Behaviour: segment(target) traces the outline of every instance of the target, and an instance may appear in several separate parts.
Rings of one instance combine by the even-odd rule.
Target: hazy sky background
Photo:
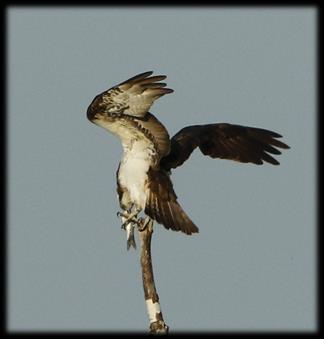
[[[156,223],[152,246],[155,278],[165,320],[171,331],[313,330],[316,325],[315,214],[315,112],[316,10],[310,7],[265,8],[205,7],[200,8],[36,7],[11,7],[8,11],[8,88],[9,212],[8,235],[9,264],[8,285],[8,328],[13,331],[75,331],[148,331],[148,321],[143,294],[138,250],[127,252],[125,234],[116,215],[119,208],[116,193],[115,173],[123,151],[119,140],[86,120],[86,110],[95,95],[128,78],[144,71],[154,70],[156,74],[166,74],[168,86],[176,91],[155,103],[151,110],[173,135],[184,126],[204,123],[227,122],[270,129],[282,134],[291,148],[278,157],[281,166],[243,164],[204,157],[197,150],[184,165],[173,172],[173,183],[181,204],[200,229],[200,233],[191,237],[167,230]]]

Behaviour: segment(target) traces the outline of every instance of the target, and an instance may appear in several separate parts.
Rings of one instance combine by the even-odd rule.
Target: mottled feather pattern
[[[164,88],[166,84],[164,83],[159,83],[159,81],[163,80],[167,77],[163,75],[157,76],[149,76],[154,72],[146,72],[129,79],[117,85],[103,93],[103,99],[110,108],[110,112],[116,111],[138,117],[143,117],[148,111],[155,100],[164,95],[173,92],[173,90],[168,88]]]
[[[121,140],[124,150],[124,154],[117,175],[118,193],[121,209],[126,210],[130,208],[143,209],[147,215],[167,228],[189,234],[198,232],[198,228],[190,219],[179,204],[170,179],[171,169],[182,165],[196,148],[209,157],[232,160],[243,163],[251,163],[260,165],[266,162],[276,166],[280,163],[272,156],[281,154],[280,149],[289,149],[288,145],[278,140],[282,135],[266,129],[222,123],[188,126],[182,129],[170,139],[168,132],[161,122],[152,114],[148,112],[155,100],[164,95],[173,92],[171,88],[166,88],[165,75],[152,76],[153,72],[149,71],[137,75],[101,93],[94,98],[87,111],[87,115],[89,120],[118,136]]]
[[[170,151],[170,140],[168,132],[161,122],[153,115],[149,113],[147,113],[144,118],[138,119],[134,119],[134,121],[143,132],[146,136],[152,140],[156,146],[157,151],[161,157],[167,155]]]

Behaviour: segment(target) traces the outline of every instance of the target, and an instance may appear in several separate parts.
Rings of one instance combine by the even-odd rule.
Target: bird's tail
[[[168,201],[158,200],[155,205],[149,203],[146,205],[145,212],[148,215],[153,219],[162,224],[167,229],[171,229],[175,231],[180,231],[186,234],[190,235],[193,233],[198,233],[199,231],[198,227],[194,224],[184,211],[177,201]]]
[[[150,169],[148,173],[148,192],[145,209],[145,213],[153,219],[165,226],[165,228],[183,232],[189,235],[193,233],[198,233],[199,229],[190,219],[179,204],[170,179],[167,173]]]

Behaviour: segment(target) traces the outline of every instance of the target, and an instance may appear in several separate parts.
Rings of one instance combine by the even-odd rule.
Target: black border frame
[[[316,264],[317,270],[317,282],[316,286],[317,302],[317,331],[286,331],[282,332],[278,331],[242,331],[228,332],[226,331],[182,333],[186,335],[243,335],[247,336],[262,335],[320,335],[322,329],[321,322],[321,303],[322,299],[321,286],[322,281],[321,276],[321,257],[320,249],[321,229],[320,214],[321,210],[320,206],[321,168],[320,154],[321,118],[321,107],[320,98],[321,81],[320,76],[321,72],[321,8],[318,2],[308,1],[283,2],[277,1],[265,1],[261,3],[256,1],[242,2],[244,1],[220,1],[212,3],[207,1],[200,1],[196,3],[183,4],[182,2],[176,1],[169,3],[165,1],[161,2],[138,1],[137,3],[125,1],[121,3],[117,1],[105,3],[98,1],[93,1],[90,3],[85,3],[74,1],[50,1],[46,2],[42,1],[3,1],[3,7],[1,12],[2,34],[3,39],[2,68],[3,75],[2,79],[3,85],[2,97],[3,112],[6,114],[1,114],[3,131],[1,135],[2,139],[2,149],[5,160],[8,159],[7,144],[7,113],[7,92],[8,78],[7,67],[8,59],[7,48],[8,44],[7,25],[7,9],[11,7],[86,7],[105,6],[128,7],[225,7],[304,7],[312,7],[317,9],[316,38],[317,58],[316,62],[317,76],[316,98],[317,102],[317,169],[316,173],[317,185],[317,231],[316,248],[317,260]],[[62,331],[25,331],[12,331],[8,332],[7,327],[7,315],[8,305],[6,292],[8,287],[7,278],[7,209],[8,188],[6,180],[8,173],[7,160],[3,163],[3,173],[2,190],[5,203],[3,211],[2,244],[2,262],[3,266],[2,293],[2,335],[77,335],[125,335],[130,334],[141,335],[149,333],[129,332],[99,332],[70,331],[66,332]],[[181,333],[172,333],[172,328],[170,334],[183,334]]]

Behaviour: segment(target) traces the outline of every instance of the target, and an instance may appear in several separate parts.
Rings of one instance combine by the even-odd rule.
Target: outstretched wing
[[[289,149],[289,146],[278,140],[282,135],[265,129],[222,123],[218,124],[198,125],[185,127],[172,137],[171,142],[171,151],[166,157],[162,158],[160,163],[161,167],[167,170],[180,166],[190,155],[197,146],[202,153],[213,158],[217,158],[233,160],[244,163],[253,163],[259,165],[265,161],[274,165],[278,165],[280,163],[269,154],[281,155],[281,153],[277,148]]]
[[[171,229],[175,231],[180,231],[189,235],[193,233],[197,233],[199,231],[197,226],[190,219],[179,204],[170,179],[168,175],[163,171],[155,170],[151,168],[148,172],[147,183],[147,197],[145,209],[146,214],[159,223],[163,224],[167,229]]]
[[[151,76],[154,72],[150,71],[135,76],[113,87],[99,95],[102,99],[101,105],[105,106],[107,113],[122,113],[137,117],[143,117],[148,111],[156,99],[168,93],[172,93],[173,89],[165,88],[166,84],[158,81],[164,80],[167,77],[165,75]]]

